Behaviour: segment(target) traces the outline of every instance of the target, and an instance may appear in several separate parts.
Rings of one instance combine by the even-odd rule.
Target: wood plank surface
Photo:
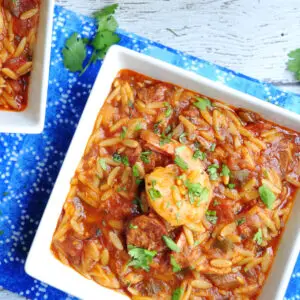
[[[94,11],[110,4],[118,2],[120,7],[117,13],[118,22],[123,29],[131,31],[169,46],[259,79],[273,83],[284,89],[300,93],[300,84],[296,82],[292,74],[286,70],[287,55],[289,51],[300,47],[300,17],[299,0],[122,0],[118,1],[102,0],[57,0],[57,3],[71,10],[88,15]],[[0,290],[0,300],[11,300],[24,299],[4,290]]]

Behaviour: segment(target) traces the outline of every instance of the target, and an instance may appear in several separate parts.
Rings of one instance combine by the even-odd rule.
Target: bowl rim
[[[166,71],[171,78],[172,73],[179,78],[185,78],[187,82],[196,82],[228,97],[236,98],[242,104],[247,103],[257,107],[252,111],[264,110],[273,116],[277,115],[281,117],[285,126],[294,129],[300,129],[300,120],[299,115],[277,106],[226,86],[218,82],[210,80],[192,72],[184,70],[178,67],[149,56],[128,49],[118,45],[114,45],[109,49],[95,82],[66,155],[48,202],[28,255],[25,266],[26,273],[31,276],[77,297],[87,299],[92,299],[95,292],[117,299],[124,299],[124,296],[112,290],[103,287],[96,284],[92,281],[85,278],[69,267],[64,265],[54,258],[50,251],[50,246],[53,234],[61,211],[66,198],[66,194],[65,190],[69,190],[70,185],[68,180],[72,177],[81,157],[86,144],[83,141],[88,139],[92,131],[95,119],[107,96],[116,73],[113,69],[119,70],[124,69],[123,65],[128,65],[127,69],[131,69],[128,64],[136,62],[137,66],[142,63],[145,65],[150,66],[148,72],[142,72],[146,75],[153,77],[149,75],[150,69],[159,68]],[[295,239],[288,256],[287,261],[287,265],[282,272],[281,281],[277,283],[276,290],[276,300],[282,299],[286,290],[290,276],[297,258],[300,248],[300,226],[295,229]],[[99,99],[97,113],[93,112],[95,108],[94,100],[96,96]],[[166,82],[175,82],[165,77]],[[83,131],[88,128],[92,129],[88,132]],[[46,250],[47,252],[41,254],[41,250]],[[68,182],[66,187],[61,184]],[[81,151],[76,148],[81,146]],[[77,164],[74,166],[74,159]],[[125,62],[124,59],[131,60]],[[140,68],[146,68],[144,65]],[[222,96],[220,100],[224,101]],[[56,198],[60,196],[61,200]],[[263,299],[272,299],[267,297]],[[89,117],[91,114],[93,118]],[[73,172],[69,171],[71,168]]]

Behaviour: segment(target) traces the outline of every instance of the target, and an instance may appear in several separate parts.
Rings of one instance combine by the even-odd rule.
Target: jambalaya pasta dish
[[[99,113],[82,158],[70,183],[70,189],[53,236],[51,249],[56,258],[89,279],[105,287],[116,290],[135,300],[166,299],[178,300],[215,299],[257,299],[265,282],[274,260],[281,236],[293,205],[297,190],[300,186],[300,133],[282,127],[266,120],[256,113],[244,109],[233,107],[195,92],[127,70],[122,70],[115,79],[110,92]]]

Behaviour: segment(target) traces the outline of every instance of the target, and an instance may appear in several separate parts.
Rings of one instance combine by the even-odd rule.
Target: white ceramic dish
[[[70,186],[70,181],[83,154],[86,144],[91,133],[98,113],[109,92],[112,83],[118,72],[122,69],[130,69],[160,80],[167,81],[191,90],[197,91],[212,98],[219,99],[230,104],[255,111],[272,121],[298,131],[300,130],[300,117],[296,114],[214,82],[174,66],[119,46],[113,46],[107,55],[99,73],[81,118],[55,185],[37,232],[26,262],[25,269],[29,275],[77,297],[87,299],[95,299],[95,295],[102,299],[123,299],[127,297],[102,287],[80,275],[72,269],[64,265],[54,258],[50,251],[51,240],[60,214]],[[282,300],[292,271],[300,249],[300,224],[295,213],[300,211],[300,193],[298,193],[292,213],[288,222],[274,264],[260,299],[269,300]]]
[[[21,133],[38,133],[42,132],[44,125],[46,105],[48,82],[51,47],[54,6],[54,0],[41,0],[40,15],[37,37],[33,58],[33,69],[31,73],[28,94],[28,104],[24,111],[18,112],[0,111],[0,132]]]

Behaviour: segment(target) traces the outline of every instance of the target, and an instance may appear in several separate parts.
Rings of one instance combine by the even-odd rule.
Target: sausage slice
[[[162,239],[162,235],[167,235],[167,231],[165,225],[156,218],[155,217],[142,215],[134,218],[129,222],[126,234],[127,241],[127,245],[131,245],[142,248],[150,250],[162,251],[166,248],[165,244]]]

